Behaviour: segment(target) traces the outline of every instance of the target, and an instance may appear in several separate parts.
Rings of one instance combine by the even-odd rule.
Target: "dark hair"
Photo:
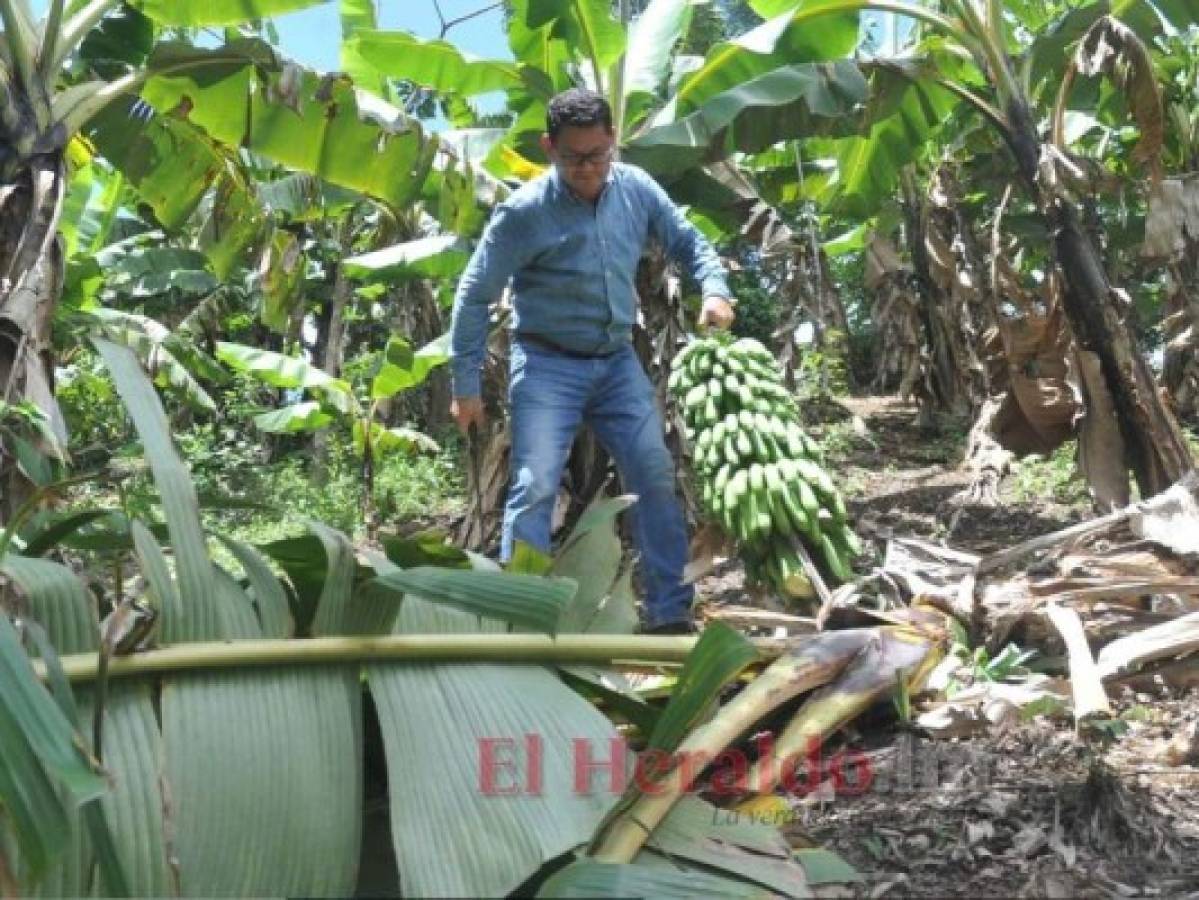
[[[603,96],[591,90],[579,88],[572,88],[553,97],[548,105],[546,122],[548,134],[551,140],[555,139],[563,128],[568,126],[581,127],[590,127],[601,124],[610,133],[613,129],[612,108]]]

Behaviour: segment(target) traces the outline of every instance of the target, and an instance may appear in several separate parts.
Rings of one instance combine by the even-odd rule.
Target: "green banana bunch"
[[[681,406],[703,505],[707,513],[737,540],[750,583],[768,584],[790,597],[807,600],[815,594],[797,553],[796,541],[803,543],[828,580],[838,583],[853,579],[851,560],[862,552],[861,542],[848,523],[845,504],[826,468],[819,448],[800,426],[798,408],[771,353],[758,341],[719,333],[690,342],[672,360],[668,388]]]

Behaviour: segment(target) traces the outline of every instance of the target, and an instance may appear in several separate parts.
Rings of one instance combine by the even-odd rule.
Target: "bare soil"
[[[863,876],[857,884],[831,884],[817,889],[826,897],[1199,897],[1199,758],[1180,760],[1163,749],[1173,737],[1199,727],[1199,697],[1194,690],[1160,686],[1149,693],[1124,692],[1111,698],[1121,714],[1113,734],[1083,740],[1068,722],[1041,717],[970,739],[941,742],[901,728],[888,709],[859,721],[842,737],[870,761],[871,780],[864,790],[836,795],[829,784],[803,798],[790,798],[794,818],[788,829],[797,846],[826,846],[852,864]],[[1064,505],[1049,498],[1017,499],[1007,487],[998,508],[961,506],[952,499],[970,480],[959,468],[966,427],[952,422],[931,432],[918,429],[915,409],[888,397],[851,400],[845,405],[864,425],[850,441],[840,440],[830,463],[839,475],[858,531],[880,553],[888,536],[903,535],[944,542],[959,549],[986,552],[1069,525],[1091,515],[1084,501]],[[701,598],[709,605],[746,604],[743,575],[733,560],[698,583]],[[815,435],[847,432],[826,415],[809,426]]]

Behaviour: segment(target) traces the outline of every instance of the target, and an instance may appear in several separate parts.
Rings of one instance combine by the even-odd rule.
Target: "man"
[[[507,563],[518,540],[548,553],[552,512],[563,468],[579,424],[589,424],[618,467],[624,490],[640,497],[630,511],[632,531],[642,561],[646,633],[691,633],[692,587],[681,582],[689,548],[685,522],[674,488],[674,473],[652,387],[630,343],[636,315],[635,273],[646,239],[652,235],[701,285],[704,298],[699,323],[728,328],[735,314],[724,272],[716,253],[649,176],[636,167],[613,162],[614,136],[610,106],[598,93],[576,89],[554,97],[549,106],[542,146],[553,164],[548,172],[521,187],[496,209],[459,284],[453,310],[451,348],[454,395],[451,412],[463,432],[484,419],[479,380],[488,324],[488,308],[511,278],[514,314],[510,388],[511,482],[503,522],[501,557]]]

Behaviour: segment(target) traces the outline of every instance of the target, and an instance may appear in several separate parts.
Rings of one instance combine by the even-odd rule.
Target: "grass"
[[[316,477],[308,460],[291,456],[261,470],[251,493],[239,492],[240,496],[277,498],[271,510],[232,510],[211,514],[215,525],[233,537],[252,542],[261,542],[302,533],[306,519],[317,519],[359,540],[366,533],[361,514],[362,488],[357,460],[347,455],[336,457],[322,477]],[[437,456],[390,456],[379,461],[375,473],[375,501],[380,521],[385,528],[411,520],[446,519],[462,511],[462,468],[454,448],[446,448]]]
[[[1072,440],[1064,443],[1049,456],[1031,455],[1013,463],[1013,473],[1010,484],[1013,497],[1020,502],[1033,502],[1049,500],[1065,505],[1073,505],[1088,502],[1087,486],[1076,467],[1077,442]]]
[[[213,427],[202,426],[177,433],[178,445],[192,473],[206,526],[216,532],[255,544],[303,533],[306,520],[319,520],[357,539],[363,538],[361,465],[345,436],[331,433],[327,462],[322,468],[314,465],[310,443],[292,438],[298,446],[282,451],[275,462],[263,462],[263,442],[250,434],[217,439]],[[375,466],[375,503],[381,525],[386,529],[413,520],[446,520],[458,514],[463,506],[465,472],[458,440],[451,438],[437,455],[394,454],[381,458]],[[135,442],[104,467],[127,475],[119,492],[110,484],[85,484],[71,493],[70,507],[124,509],[130,514],[149,521],[161,519],[155,488]]]

